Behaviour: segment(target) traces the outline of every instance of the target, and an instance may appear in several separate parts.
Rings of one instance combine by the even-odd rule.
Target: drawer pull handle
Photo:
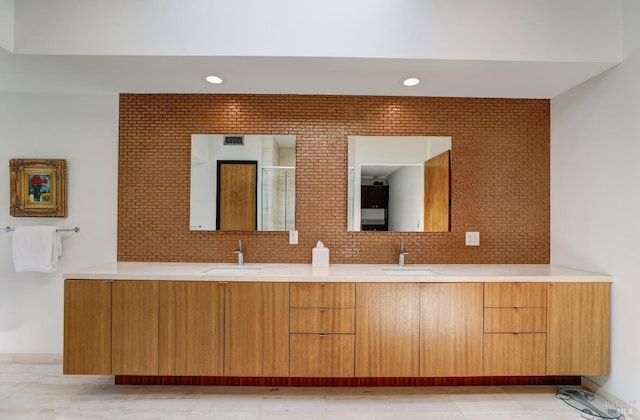
[[[327,308],[325,307],[321,307],[318,309],[322,312],[327,310]]]
[[[326,335],[326,333],[320,333],[319,336],[321,337],[325,337]]]

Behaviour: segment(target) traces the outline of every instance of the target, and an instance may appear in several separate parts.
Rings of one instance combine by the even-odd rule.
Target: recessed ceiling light
[[[223,82],[222,78],[219,77],[214,75],[210,75],[205,78],[207,82],[211,83],[212,84],[220,84]]]
[[[405,79],[403,82],[402,81],[403,85],[410,87],[418,85],[420,82],[421,81],[417,78],[412,77]]]

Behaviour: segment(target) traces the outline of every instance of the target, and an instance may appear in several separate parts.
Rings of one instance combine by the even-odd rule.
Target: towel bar
[[[58,229],[55,231],[60,232],[79,232],[79,227],[73,227],[75,228]],[[6,232],[10,232],[15,230],[15,229],[8,226],[2,229],[2,230]]]

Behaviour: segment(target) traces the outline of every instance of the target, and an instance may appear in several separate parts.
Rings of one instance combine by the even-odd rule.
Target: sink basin
[[[233,275],[239,275],[256,274],[263,268],[259,267],[255,267],[233,266],[228,266],[224,267],[212,267],[203,271],[203,273],[208,274]]]
[[[438,275],[438,273],[430,269],[426,268],[403,268],[399,267],[397,268],[386,268],[382,269],[383,273],[387,275],[402,276],[419,276],[434,275]]]

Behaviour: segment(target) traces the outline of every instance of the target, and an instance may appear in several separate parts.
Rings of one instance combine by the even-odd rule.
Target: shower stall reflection
[[[295,230],[295,167],[285,166],[262,166],[262,230],[271,231],[280,231]]]

